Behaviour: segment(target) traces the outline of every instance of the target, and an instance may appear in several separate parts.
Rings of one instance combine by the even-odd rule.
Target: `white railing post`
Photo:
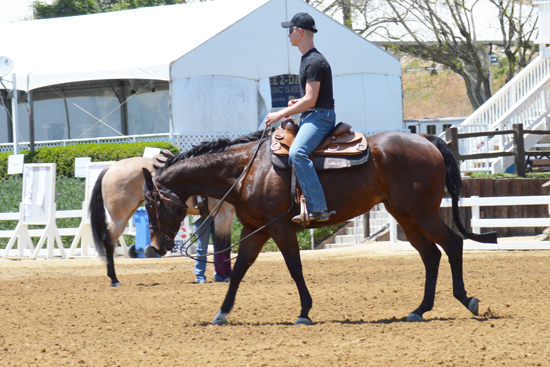
[[[357,227],[358,229],[357,222],[357,221],[359,217],[355,217],[357,218],[354,218],[354,245],[357,245],[358,243],[358,233]]]
[[[397,222],[393,216],[390,216],[390,242],[393,244],[397,243]]]
[[[480,206],[478,205],[472,205],[471,209],[472,213],[472,219],[480,219]],[[480,234],[482,232],[481,231],[480,227],[472,227],[473,234],[474,233]],[[470,198],[475,199],[479,198],[479,196],[473,196]]]

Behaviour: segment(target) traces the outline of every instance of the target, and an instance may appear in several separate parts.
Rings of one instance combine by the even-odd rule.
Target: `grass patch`
[[[438,70],[433,74],[425,68],[432,66],[433,62],[415,58],[404,54],[400,56],[402,68],[403,109],[404,119],[415,119],[469,116],[472,112],[471,104],[467,96],[465,83],[462,77],[449,69]],[[507,68],[506,59],[501,59],[499,64],[491,66],[492,70],[492,93],[495,94],[505,83]]]
[[[81,178],[69,178],[65,177],[56,179],[55,201],[57,210],[74,210],[81,209],[85,194],[85,179]],[[0,213],[19,212],[19,205],[22,200],[22,189],[23,181],[22,177],[16,175],[0,181]],[[63,218],[55,220],[58,228],[77,228],[80,224],[82,218]],[[0,221],[0,230],[13,230],[16,228],[18,221]],[[69,248],[71,244],[74,236],[62,236],[63,247]],[[5,248],[10,238],[0,238],[0,248]],[[35,246],[39,239],[38,237],[32,237],[33,242]],[[30,229],[42,228],[45,226],[29,226]]]

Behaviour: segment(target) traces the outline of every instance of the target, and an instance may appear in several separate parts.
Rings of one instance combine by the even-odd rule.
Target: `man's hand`
[[[272,124],[277,122],[283,118],[278,112],[273,112],[268,114],[265,120],[266,125],[270,126]]]

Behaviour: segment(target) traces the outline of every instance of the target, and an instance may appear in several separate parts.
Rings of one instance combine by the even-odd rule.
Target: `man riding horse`
[[[268,126],[287,116],[301,113],[300,128],[289,151],[289,161],[296,171],[296,176],[306,199],[308,215],[308,221],[325,222],[329,220],[332,213],[328,211],[324,192],[312,162],[309,156],[335,125],[335,116],[332,83],[332,74],[330,66],[326,59],[314,46],[313,36],[317,31],[314,20],[308,13],[297,13],[290,22],[283,22],[281,27],[289,29],[289,38],[292,45],[298,47],[302,55],[299,75],[302,98],[289,101],[288,107],[282,110],[268,114],[265,121]],[[298,223],[303,222],[300,213],[291,219]]]

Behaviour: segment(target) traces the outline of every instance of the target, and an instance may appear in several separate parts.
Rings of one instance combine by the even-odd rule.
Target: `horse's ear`
[[[148,190],[150,191],[154,191],[154,185],[152,176],[150,171],[145,168],[142,168],[143,174],[145,179],[145,183]]]

